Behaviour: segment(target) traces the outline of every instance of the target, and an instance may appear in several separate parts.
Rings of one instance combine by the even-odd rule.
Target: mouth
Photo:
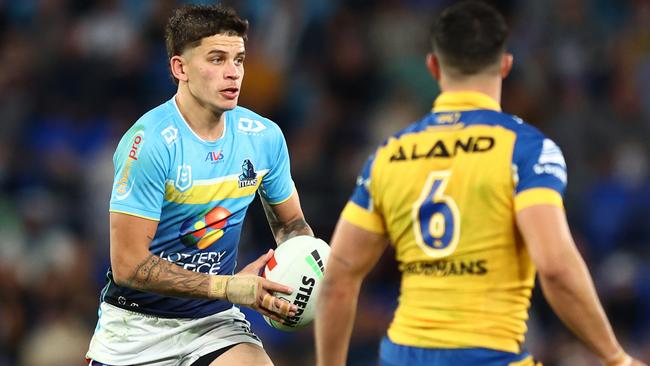
[[[227,88],[220,90],[220,92],[219,93],[227,99],[232,100],[237,98],[239,93],[239,89],[235,87],[231,87],[233,88]]]

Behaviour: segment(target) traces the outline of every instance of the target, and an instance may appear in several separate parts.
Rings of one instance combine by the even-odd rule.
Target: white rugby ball
[[[275,292],[274,295],[297,306],[296,316],[286,319],[284,325],[265,316],[265,321],[274,328],[286,331],[292,331],[308,325],[314,318],[318,293],[330,251],[329,245],[320,239],[304,235],[292,238],[280,244],[267,264],[264,269],[264,277],[272,281],[291,287],[294,292],[290,295]]]

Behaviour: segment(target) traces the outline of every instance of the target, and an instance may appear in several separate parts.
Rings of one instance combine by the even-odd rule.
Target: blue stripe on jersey
[[[440,366],[474,365],[489,366],[503,366],[515,362],[521,361],[530,356],[528,352],[524,351],[518,354],[482,348],[439,349],[420,348],[401,345],[395,343],[385,336],[382,340],[380,346],[380,365],[385,366],[396,366],[400,365],[419,366],[433,365]]]
[[[361,173],[357,178],[356,185],[350,200],[369,211],[373,211],[372,202],[368,188],[370,183],[370,177],[372,166],[374,162],[374,154],[365,163]]]

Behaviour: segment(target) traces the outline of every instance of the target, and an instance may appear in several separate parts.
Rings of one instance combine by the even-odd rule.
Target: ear
[[[171,72],[174,77],[180,81],[188,81],[188,76],[185,70],[186,59],[181,56],[175,55],[170,60],[170,66]]]
[[[502,57],[500,69],[500,74],[502,79],[504,79],[507,77],[511,70],[513,65],[513,55],[509,53],[505,53]]]
[[[440,81],[440,77],[441,77],[439,60],[435,54],[433,53],[428,53],[426,57],[426,64],[427,68],[432,76],[436,81]]]

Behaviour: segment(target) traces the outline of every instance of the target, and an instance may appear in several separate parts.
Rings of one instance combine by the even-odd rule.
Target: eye
[[[235,65],[239,66],[243,65],[244,61],[244,57],[237,57],[234,61]]]
[[[222,64],[224,62],[224,58],[222,57],[215,57],[211,59],[210,58],[210,62],[214,64]]]

